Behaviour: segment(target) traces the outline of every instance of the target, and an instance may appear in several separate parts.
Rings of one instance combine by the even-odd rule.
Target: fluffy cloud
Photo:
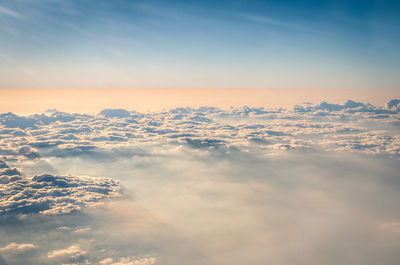
[[[123,109],[106,109],[102,111],[101,110],[100,114],[106,117],[110,118],[114,117],[123,118],[131,116],[129,115],[131,114],[127,111]]]
[[[391,100],[385,108],[348,100],[344,105],[324,102],[316,105],[306,104],[296,106],[292,109],[270,109],[246,107],[223,110],[211,107],[191,108],[179,108],[164,112],[143,114],[119,109],[108,109],[95,116],[65,113],[53,111],[27,117],[21,117],[10,113],[2,114],[0,121],[3,126],[0,142],[0,151],[10,158],[15,157],[30,159],[53,156],[59,157],[84,156],[100,158],[105,151],[114,150],[124,146],[136,146],[161,140],[166,142],[189,146],[196,149],[216,148],[223,146],[239,146],[262,145],[267,149],[281,150],[283,145],[287,149],[322,148],[326,150],[348,151],[381,154],[400,155],[400,144],[396,130],[399,119],[398,104],[397,100]],[[21,127],[25,131],[18,131]]]
[[[23,129],[30,128],[36,128],[36,124],[35,126],[36,120],[33,118],[29,118],[18,116],[10,112],[8,113],[0,114],[0,123],[4,125],[5,127],[10,128],[19,128]]]
[[[78,244],[74,244],[67,248],[63,249],[55,250],[48,253],[48,258],[53,258],[66,257],[71,258],[73,259],[78,258],[88,253],[87,252],[87,251],[82,250],[80,245]]]
[[[31,177],[22,176],[16,169],[5,168],[1,173],[0,178],[1,187],[0,188],[0,214],[18,214],[37,213],[49,215],[69,213],[95,203],[103,199],[118,195],[119,189],[118,182],[112,179],[97,177],[79,176],[63,176],[48,174],[42,174]]]
[[[153,257],[147,258],[139,258],[141,259],[130,258],[122,257],[124,258],[120,258],[120,260],[114,263],[112,258],[107,258],[99,262],[100,264],[115,265],[152,265],[157,263],[157,259]]]
[[[398,112],[400,111],[400,100],[398,99],[392,99],[394,100],[390,100],[387,104],[387,108],[391,110],[393,109]]]
[[[325,102],[316,105],[306,103],[291,109],[274,109],[247,107],[223,109],[210,107],[173,109],[168,111],[143,113],[123,110],[106,110],[96,115],[71,114],[54,111],[23,117],[4,113],[0,121],[0,217],[17,214],[17,218],[1,218],[0,235],[4,246],[17,242],[33,242],[35,250],[22,255],[4,255],[8,264],[191,264],[291,264],[398,264],[400,239],[398,202],[399,196],[400,115],[397,100],[390,101],[384,108],[349,100],[344,105]],[[108,178],[83,177],[79,175],[105,176],[120,180],[125,196],[98,207],[88,207],[83,211],[75,211],[118,194],[118,182]]]
[[[2,252],[8,254],[15,254],[24,252],[32,250],[36,248],[34,244],[26,243],[19,244],[15,242],[11,242],[11,243],[4,247],[0,248],[0,252]]]

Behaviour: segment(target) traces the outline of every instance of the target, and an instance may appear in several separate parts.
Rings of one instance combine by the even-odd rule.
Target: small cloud
[[[22,117],[14,114],[14,113],[8,112],[10,113],[6,113],[0,114],[0,124],[3,124],[5,127],[10,128],[19,128],[23,129],[32,128],[36,128],[36,120],[32,118]]]
[[[0,15],[4,15],[12,17],[18,19],[23,19],[23,16],[18,12],[2,6],[0,6]]]
[[[120,118],[125,118],[130,116],[130,113],[127,111],[123,109],[105,109],[100,112],[100,115],[102,115],[108,118],[115,118],[113,117]]]
[[[0,248],[0,251],[9,254],[15,254],[24,252],[32,250],[36,248],[34,244],[26,243],[19,244],[15,242],[13,242],[2,248]]]
[[[269,17],[252,14],[240,14],[239,17],[246,20],[253,22],[255,22],[265,24],[272,26],[283,27],[298,30],[304,30],[305,28],[294,23],[289,23],[283,20],[276,19]]]
[[[71,230],[71,227],[65,226],[61,226],[57,228],[57,230],[68,231],[66,230]]]
[[[394,99],[390,100],[387,104],[387,108],[390,109],[394,109],[398,111],[400,108],[400,100],[398,99]]]
[[[123,258],[120,259],[119,262],[109,264],[111,265],[152,265],[157,263],[157,259],[153,257],[137,259],[135,259],[123,257]],[[104,264],[108,264],[109,263],[102,263]]]
[[[385,232],[391,233],[393,234],[400,235],[400,222],[389,222],[387,223],[383,223],[380,225],[380,229]]]
[[[105,258],[107,259],[102,259],[104,260],[99,261],[99,264],[109,264],[113,262],[113,259],[111,258]]]
[[[90,231],[92,229],[89,227],[85,227],[87,228],[83,228],[77,229],[73,232],[75,233],[82,233]]]
[[[52,251],[48,253],[48,258],[69,257],[67,258],[78,258],[88,253],[85,251],[81,249],[79,244],[75,244],[65,249],[61,249]]]

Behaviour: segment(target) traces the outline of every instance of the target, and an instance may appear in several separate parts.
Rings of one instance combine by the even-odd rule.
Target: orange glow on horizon
[[[234,88],[230,89],[222,88],[206,88],[202,89],[194,88],[183,89],[179,88],[175,89],[167,88],[119,89],[112,88],[108,89],[0,89],[0,113],[13,112],[17,114],[26,114],[41,113],[48,109],[56,109],[62,111],[80,113],[97,113],[104,108],[123,108],[128,110],[147,111],[158,111],[178,107],[189,107],[212,106],[223,108],[235,107],[247,105],[257,107],[261,106],[269,108],[288,107],[305,102],[317,103],[324,100],[334,103],[342,103],[349,99],[353,99],[357,101],[369,102],[376,105],[382,105],[388,100],[397,96],[395,90],[393,94],[385,93],[388,98],[382,98],[381,94],[375,91],[364,92],[359,90],[321,89],[280,89]]]

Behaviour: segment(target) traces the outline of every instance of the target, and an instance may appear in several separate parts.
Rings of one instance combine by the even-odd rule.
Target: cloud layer
[[[0,116],[0,216],[14,216],[18,218],[0,218],[0,248],[6,264],[158,264],[219,265],[256,264],[298,265],[339,264],[369,265],[380,264],[397,265],[399,259],[400,233],[399,187],[400,121],[398,100],[391,100],[384,108],[353,101],[342,104],[321,103],[316,105],[305,103],[290,109],[275,109],[244,107],[224,110],[212,107],[179,108],[161,112],[142,113],[118,109],[103,111],[96,115],[71,114],[50,110],[44,113],[23,117],[8,113]],[[118,200],[103,200],[119,194],[119,184],[123,192]],[[107,177],[78,177],[82,175]]]
[[[343,105],[324,102],[317,105],[308,104],[298,105],[290,110],[243,107],[226,110],[210,107],[194,108],[179,108],[163,112],[144,114],[120,109],[112,110],[104,110],[95,116],[63,113],[52,110],[43,114],[22,117],[9,113],[0,115],[1,155],[34,159],[42,155],[46,157],[57,157],[86,156],[100,158],[107,151],[121,152],[116,149],[131,146],[138,147],[143,144],[161,140],[165,142],[189,146],[193,148],[216,148],[220,149],[236,146],[246,147],[255,146],[270,150],[293,149],[319,149],[335,151],[345,150],[358,152],[399,156],[400,152],[400,138],[398,131],[400,120],[398,100],[391,100],[386,107],[379,107],[350,100]]]

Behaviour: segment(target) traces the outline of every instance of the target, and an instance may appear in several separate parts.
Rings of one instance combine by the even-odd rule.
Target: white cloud
[[[99,260],[99,264],[110,264],[114,261],[113,260],[112,258],[106,258],[104,259],[100,261]]]
[[[19,244],[15,242],[11,242],[11,243],[4,247],[0,248],[0,252],[6,253],[9,254],[15,254],[24,252],[32,250],[36,248],[37,247],[33,244],[27,243],[23,243]]]
[[[2,185],[0,188],[0,214],[17,214],[38,213],[47,215],[66,214],[86,206],[92,205],[103,199],[118,195],[119,189],[118,182],[112,179],[97,177],[79,176],[62,176],[47,174],[36,175],[32,177],[27,177],[17,174],[13,175],[7,174],[0,176],[0,182]]]
[[[82,250],[79,244],[75,244],[65,249],[61,249],[52,251],[47,254],[48,258],[69,257],[67,258],[78,258],[88,253],[87,252],[87,251]]]
[[[81,228],[74,230],[74,233],[84,233],[89,231],[92,229],[89,227],[84,227],[86,228]]]
[[[1,6],[0,7],[0,15],[5,15],[10,16],[17,19],[21,19],[24,17],[18,12],[5,7]]]
[[[121,118],[125,118],[130,116],[130,113],[127,111],[123,109],[105,109],[100,112],[100,114],[108,118],[112,118],[114,117]]]
[[[275,19],[270,17],[262,16],[251,14],[240,14],[239,17],[246,20],[259,23],[265,24],[271,26],[275,26],[287,28],[295,30],[305,30],[306,28],[301,26],[297,23],[289,23],[286,21]]]
[[[39,250],[31,253],[33,264],[157,264],[289,264],[372,264],[397,264],[399,240],[398,181],[400,146],[399,115],[395,101],[385,108],[352,101],[342,104],[323,103],[299,105],[293,109],[274,109],[246,107],[223,110],[209,107],[196,108],[179,108],[168,111],[141,114],[133,111],[112,111],[106,115],[55,114],[56,111],[26,117],[34,126],[27,127],[22,118],[9,114],[0,117],[0,218],[7,226],[7,242],[22,242],[27,238],[34,238]],[[120,180],[125,194],[120,199],[86,211],[75,211],[113,196],[119,191],[118,183],[109,178],[79,177],[79,175],[105,176]],[[23,228],[19,231],[10,224],[6,214],[24,214],[24,218],[15,218]],[[47,254],[54,257],[45,262],[39,259]],[[67,248],[54,250],[53,242]],[[15,254],[15,259],[9,264],[22,264]],[[48,220],[43,226],[37,224],[38,220]],[[35,255],[40,250],[44,255]]]
[[[228,148],[235,146],[245,148],[252,145],[262,145],[265,150],[280,150],[283,145],[290,149],[311,149],[315,148],[332,151],[348,151],[375,154],[400,155],[400,145],[396,129],[399,118],[396,100],[391,100],[385,108],[349,100],[344,104],[334,104],[325,102],[315,105],[309,103],[295,106],[293,110],[280,108],[272,109],[246,107],[224,110],[208,107],[194,108],[179,108],[164,112],[143,114],[119,109],[108,109],[95,116],[63,113],[54,111],[39,115],[21,117],[10,113],[0,114],[0,124],[3,124],[3,132],[0,144],[2,152],[14,158],[17,153],[20,159],[37,159],[41,157],[80,157],[85,156],[97,159],[114,156],[119,153],[118,149],[135,146],[139,147],[143,144],[161,140],[167,143],[173,143],[206,150],[212,146],[222,151],[221,147]],[[24,128],[25,135],[20,134],[19,128]],[[17,150],[17,145],[22,147]]]
[[[136,259],[123,257],[117,262],[109,264],[112,265],[152,265],[157,263],[157,259],[153,257]],[[105,264],[107,264],[106,262]]]

